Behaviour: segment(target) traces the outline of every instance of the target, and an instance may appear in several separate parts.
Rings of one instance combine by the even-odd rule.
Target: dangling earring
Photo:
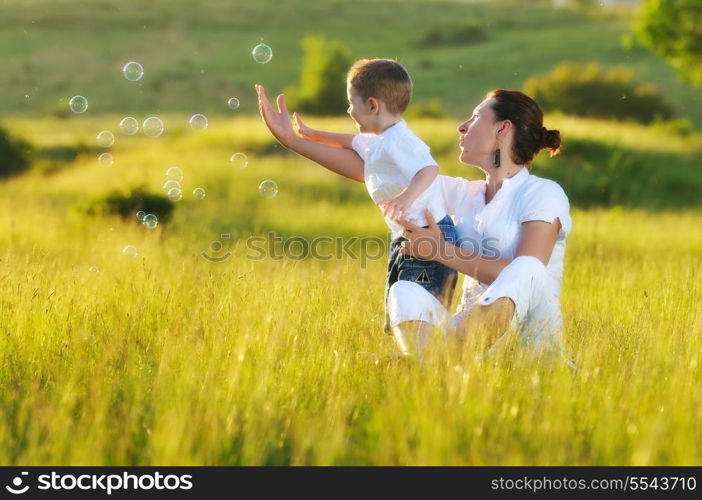
[[[493,162],[495,168],[499,168],[501,163],[500,150],[498,147],[494,153],[494,157]]]

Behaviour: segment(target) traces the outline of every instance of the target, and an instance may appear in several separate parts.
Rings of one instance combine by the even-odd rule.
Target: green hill
[[[68,0],[5,0],[0,3],[0,56],[3,62],[0,84],[4,90],[0,114],[42,115],[66,109],[68,97],[80,93],[90,98],[90,113],[187,112],[230,113],[225,103],[230,96],[239,96],[243,113],[255,111],[253,83],[261,82],[275,92],[297,81],[301,57],[300,41],[307,33],[320,34],[348,45],[355,57],[395,57],[408,66],[415,81],[415,101],[437,97],[453,117],[463,115],[492,87],[520,88],[529,76],[545,73],[560,61],[596,61],[606,67],[625,65],[635,70],[640,81],[658,85],[681,116],[689,116],[697,129],[702,126],[701,92],[677,81],[674,72],[662,61],[639,47],[622,49],[621,37],[630,31],[631,10],[582,12],[530,2],[381,1],[352,2],[337,0],[310,2],[295,0],[245,2],[164,0],[146,2],[107,0],[80,2]],[[146,67],[143,81],[131,84],[120,75],[122,65],[134,59]],[[274,49],[273,61],[263,66],[251,59],[251,48],[263,40]],[[485,39],[461,38],[463,26],[478,25]]]

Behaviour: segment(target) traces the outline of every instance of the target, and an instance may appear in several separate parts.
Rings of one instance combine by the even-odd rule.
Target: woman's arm
[[[452,245],[443,239],[439,228],[428,209],[425,214],[430,227],[422,228],[404,220],[398,222],[404,226],[403,235],[408,241],[402,244],[401,253],[425,260],[434,260],[487,284],[491,284],[501,272],[512,260],[504,258],[489,258]],[[554,247],[560,227],[560,222],[557,218],[553,223],[541,221],[529,221],[522,224],[522,230],[516,256],[529,255],[537,258],[547,265]]]
[[[258,95],[260,112],[264,122],[276,139],[285,147],[315,162],[333,172],[353,180],[364,182],[364,166],[363,161],[354,151],[343,148],[337,148],[317,143],[301,137],[295,133],[285,104],[284,95],[279,95],[277,99],[278,111],[274,110],[269,101],[262,86],[256,84],[255,88]]]
[[[472,277],[485,284],[491,284],[497,277],[504,267],[510,263],[511,259],[488,258],[467,250],[462,249],[442,240],[441,243],[441,250],[436,260],[441,263],[459,272]]]

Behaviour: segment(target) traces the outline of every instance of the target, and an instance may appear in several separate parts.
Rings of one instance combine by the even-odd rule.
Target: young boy
[[[402,217],[422,227],[428,226],[424,213],[427,208],[438,223],[444,238],[451,243],[457,243],[456,231],[452,221],[446,213],[444,201],[437,177],[439,168],[430,153],[430,148],[409,130],[402,116],[410,101],[412,92],[412,81],[406,69],[395,61],[387,59],[362,59],[353,64],[347,75],[348,112],[358,127],[360,135],[325,132],[307,127],[295,112],[294,117],[299,133],[305,138],[333,146],[353,149],[364,161],[364,176],[366,186],[372,199],[381,209],[386,222],[392,233],[392,241],[389,254],[385,299],[386,303],[385,333],[392,334],[386,309],[389,287],[398,280],[415,281],[448,306],[457,280],[457,272],[435,261],[425,261],[400,254],[402,227],[396,221]]]

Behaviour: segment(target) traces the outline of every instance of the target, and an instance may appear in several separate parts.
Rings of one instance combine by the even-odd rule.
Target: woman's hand
[[[276,112],[271,105],[268,99],[263,86],[259,85],[255,85],[259,103],[259,111],[266,125],[277,140],[285,147],[289,147],[299,138],[293,128],[288,110],[287,109],[284,96],[281,93],[277,98],[278,111]]]
[[[396,221],[404,227],[401,235],[408,241],[402,242],[400,252],[404,255],[410,256],[424,260],[439,260],[442,254],[441,249],[446,243],[442,235],[441,230],[428,209],[425,209],[425,215],[429,227],[425,228],[420,227],[404,219]]]

